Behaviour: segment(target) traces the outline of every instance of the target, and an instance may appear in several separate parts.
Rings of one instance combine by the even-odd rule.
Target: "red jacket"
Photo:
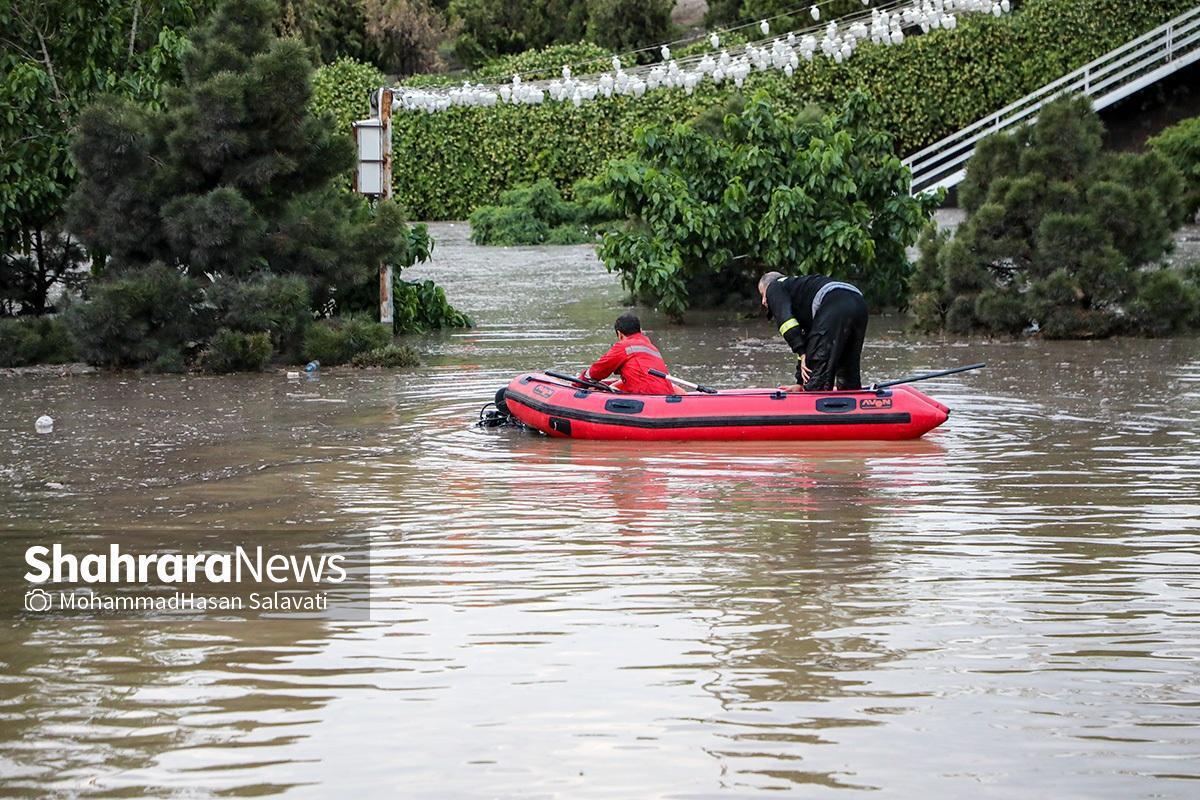
[[[637,333],[618,340],[607,353],[594,363],[583,375],[594,380],[601,380],[618,371],[621,376],[621,390],[629,393],[667,395],[677,391],[669,381],[649,374],[648,369],[656,369],[665,373],[668,369],[659,351],[644,333]]]

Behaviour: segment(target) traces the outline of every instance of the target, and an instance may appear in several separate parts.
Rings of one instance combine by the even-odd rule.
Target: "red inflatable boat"
[[[607,392],[575,386],[541,373],[527,373],[513,378],[503,395],[510,413],[525,424],[551,436],[584,439],[630,440],[886,440],[915,439],[946,421],[950,409],[909,386],[897,386],[888,389],[818,393],[787,393],[766,388],[676,395],[639,395]]]

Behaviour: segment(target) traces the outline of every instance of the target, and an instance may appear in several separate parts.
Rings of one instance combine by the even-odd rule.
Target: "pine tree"
[[[243,279],[261,272],[302,275],[310,282],[314,306],[325,309],[340,287],[362,283],[382,260],[403,260],[407,231],[396,205],[386,202],[374,208],[340,188],[341,178],[354,162],[353,145],[347,132],[309,110],[313,56],[298,40],[277,38],[273,32],[278,4],[269,0],[226,1],[202,25],[184,59],[182,84],[168,90],[163,111],[152,110],[110,97],[83,113],[72,150],[81,178],[70,203],[69,226],[92,250],[107,253],[114,273],[161,262],[202,283],[219,278]]]
[[[1140,269],[1160,258],[1171,246],[1173,228],[1184,219],[1181,176],[1167,160],[1153,151],[1141,154],[1107,152],[1102,149],[1103,126],[1085,97],[1063,98],[1045,107],[1034,124],[984,139],[976,148],[958,195],[967,218],[952,237],[929,233],[923,241],[913,304],[920,327],[930,330],[1016,334],[1031,328],[1056,339],[1106,336],[1119,331],[1157,334],[1186,326],[1194,314],[1196,290],[1180,275]],[[1172,311],[1161,299],[1173,295],[1184,302]]]

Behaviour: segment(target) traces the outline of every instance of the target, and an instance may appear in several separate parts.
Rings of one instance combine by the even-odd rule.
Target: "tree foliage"
[[[780,113],[762,94],[747,103],[741,113],[727,115],[717,136],[694,124],[649,128],[638,134],[635,157],[611,163],[600,179],[627,225],[605,236],[599,255],[634,295],[677,317],[691,304],[712,305],[730,294],[748,294],[761,273],[772,270],[796,274],[825,274],[857,283],[874,305],[904,305],[910,265],[904,252],[929,220],[938,199],[930,195],[914,199],[908,195],[909,173],[894,153],[891,137],[876,126],[871,116],[879,112],[864,94],[855,93],[839,113],[815,118]]]
[[[461,28],[454,45],[456,55],[469,66],[478,67],[497,57],[541,49],[553,45],[568,45],[585,40],[615,50],[627,50],[644,47],[670,38],[672,27],[670,16],[672,3],[667,0],[451,0],[448,10],[451,22]]]
[[[51,289],[57,285],[67,289],[79,289],[85,276],[78,266],[86,259],[83,249],[73,237],[51,228],[36,227],[26,232],[29,243],[28,249],[23,247],[0,254],[0,315],[23,314],[41,315],[51,310],[49,300]]]
[[[399,209],[389,202],[372,211],[362,200],[336,189],[337,180],[354,164],[353,146],[347,133],[309,112],[311,64],[302,45],[272,35],[273,4],[267,0],[223,4],[199,32],[185,57],[183,85],[168,90],[170,111],[148,109],[117,98],[94,106],[82,115],[73,151],[82,176],[70,205],[71,225],[91,248],[108,253],[117,269],[162,262],[204,280],[217,276],[245,277],[264,270],[301,274],[310,279],[316,304],[329,300],[337,284],[356,280],[382,260],[403,254],[406,232]]]
[[[374,206],[341,188],[355,158],[347,129],[311,111],[311,57],[300,41],[274,35],[275,3],[270,0],[228,1],[213,11],[184,56],[181,84],[166,89],[167,110],[137,105],[124,98],[108,98],[83,112],[72,149],[81,177],[69,204],[71,229],[94,251],[107,253],[107,271],[116,276],[132,273],[151,277],[154,288],[172,286],[162,271],[178,275],[179,291],[208,308],[231,302],[227,286],[254,296],[256,281],[269,292],[283,289],[271,276],[287,276],[303,281],[303,293],[288,284],[286,297],[303,300],[311,313],[328,314],[339,309],[341,296],[374,279],[380,263],[409,264],[409,230],[397,203],[386,201]],[[178,328],[189,315],[177,311],[168,321],[144,304],[115,294],[138,295],[138,285],[116,282],[93,299],[106,298],[92,311],[79,311],[78,336],[97,338],[89,359],[118,366],[148,363],[148,353],[139,348],[105,347],[105,326],[115,319],[136,320],[146,338],[161,342],[179,358],[191,358],[196,347],[183,345],[182,335],[155,336],[157,327]],[[281,355],[297,351],[302,335],[288,309],[289,330],[241,325],[222,318],[186,335],[202,342],[217,326],[229,330],[221,345],[234,356],[218,360],[221,365],[240,364],[234,334],[270,333]],[[245,354],[255,364],[260,342],[243,339]]]
[[[183,31],[208,9],[209,0],[167,0],[153,3],[142,0],[99,0],[87,4],[62,0],[17,0],[0,3],[0,251],[4,258],[0,275],[0,301],[10,310],[39,313],[48,308],[47,297],[50,287],[75,273],[75,262],[65,267],[59,258],[68,255],[78,262],[83,256],[62,233],[62,205],[74,186],[75,168],[69,156],[70,133],[80,109],[102,93],[122,95],[150,105],[162,102],[164,84],[178,76],[181,55],[188,42]]]
[[[461,31],[455,41],[455,53],[466,65],[477,66],[494,57],[547,46],[580,41],[586,30],[587,16],[586,3],[570,0],[450,0],[448,11],[450,19],[459,26]]]
[[[1181,210],[1185,219],[1194,219],[1200,210],[1200,117],[1192,117],[1166,129],[1158,135],[1150,139],[1148,143],[1152,149],[1171,161],[1184,179],[1184,193]]]
[[[360,0],[365,18],[365,31],[368,39],[374,46],[378,54],[377,64],[390,73],[401,75],[445,70],[445,64],[438,52],[438,47],[450,34],[444,15],[424,0]]]
[[[914,304],[919,325],[924,329],[1015,334],[1031,326],[1054,339],[1104,336],[1124,330],[1160,335],[1190,324],[1195,313],[1194,295],[1177,275],[1159,271],[1141,272],[1138,266],[1159,259],[1171,246],[1171,233],[1183,217],[1181,178],[1170,162],[1153,151],[1140,155],[1102,151],[1102,126],[1086,98],[1065,98],[1043,108],[1035,124],[982,141],[970,162],[958,197],[967,217],[954,236],[927,234],[922,243]],[[1170,296],[1182,301],[1182,305],[1163,302]]]
[[[704,20],[708,28],[756,22],[769,18],[772,30],[781,31],[810,26],[815,23],[810,15],[810,5],[796,3],[789,0],[715,0],[709,4]],[[859,0],[826,0],[818,4],[822,23],[850,14],[862,14],[864,4]]]
[[[637,51],[671,38],[672,29],[671,12],[674,5],[673,0],[587,0],[587,38],[594,43],[618,52]],[[643,61],[657,57],[657,53],[650,52],[637,60]]]

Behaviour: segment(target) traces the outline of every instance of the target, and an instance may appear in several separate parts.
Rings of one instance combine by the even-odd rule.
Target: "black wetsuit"
[[[798,357],[803,355],[811,374],[807,381],[803,380],[798,360],[795,381],[809,391],[828,391],[836,386],[842,389],[861,389],[860,359],[868,321],[868,310],[864,299],[856,288],[821,275],[778,278],[767,287],[766,298],[770,313],[788,344]]]

